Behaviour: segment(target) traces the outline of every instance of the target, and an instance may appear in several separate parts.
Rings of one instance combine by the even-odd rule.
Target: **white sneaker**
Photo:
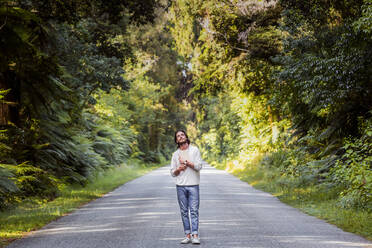
[[[181,242],[181,244],[187,244],[191,242],[191,239],[190,238],[186,236]]]
[[[200,240],[199,237],[192,237],[191,241],[193,245],[194,244],[200,244]]]

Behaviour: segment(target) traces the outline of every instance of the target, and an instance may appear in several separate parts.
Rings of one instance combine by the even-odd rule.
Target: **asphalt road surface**
[[[179,243],[183,236],[183,230],[176,194],[175,186],[169,172],[169,167],[163,167],[125,184],[107,195],[88,204],[68,215],[21,239],[10,244],[7,248],[149,248],[167,248],[195,246],[191,244],[183,245]],[[201,171],[201,178],[200,193],[201,197],[200,214],[200,228],[201,247],[215,248],[219,247],[234,248],[242,247],[267,248],[354,248],[359,247],[372,248],[372,243],[358,236],[345,232],[338,228],[314,217],[309,216],[292,207],[287,206],[271,195],[255,189],[226,172],[207,166]]]

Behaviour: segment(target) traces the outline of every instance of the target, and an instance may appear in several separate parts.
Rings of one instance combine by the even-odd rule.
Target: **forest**
[[[271,0],[110,0],[69,0],[65,1],[39,0],[1,0],[0,15],[0,210],[10,209],[27,198],[37,197],[50,201],[58,197],[60,186],[74,184],[85,185],[93,174],[135,159],[151,164],[168,160],[175,149],[174,132],[179,129],[187,130],[191,140],[201,149],[204,159],[211,165],[231,171],[243,178],[252,173],[268,180],[274,180],[283,187],[311,188],[316,192],[328,190],[338,207],[372,212],[372,0],[327,1]]]

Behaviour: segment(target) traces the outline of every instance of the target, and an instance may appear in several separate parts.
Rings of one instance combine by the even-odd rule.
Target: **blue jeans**
[[[192,234],[198,234],[199,218],[199,185],[191,186],[177,186],[177,195],[178,201],[180,208],[181,216],[183,223],[184,230],[186,235],[191,233]],[[191,230],[190,227],[190,218],[191,220]]]

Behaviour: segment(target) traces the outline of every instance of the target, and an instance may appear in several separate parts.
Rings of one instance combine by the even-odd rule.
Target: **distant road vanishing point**
[[[179,243],[183,236],[183,230],[176,195],[175,186],[169,172],[169,167],[162,167],[146,175],[127,183],[101,198],[85,205],[72,213],[49,224],[42,229],[10,244],[7,248],[163,248],[170,248],[192,246],[192,244],[183,245]],[[200,193],[201,197],[200,216],[200,226],[201,248],[215,248],[219,247],[234,248],[372,248],[372,242],[350,233],[345,232],[338,228],[314,217],[305,214],[296,209],[282,203],[278,199],[267,193],[257,190],[224,171],[207,166],[201,170],[201,178]]]

